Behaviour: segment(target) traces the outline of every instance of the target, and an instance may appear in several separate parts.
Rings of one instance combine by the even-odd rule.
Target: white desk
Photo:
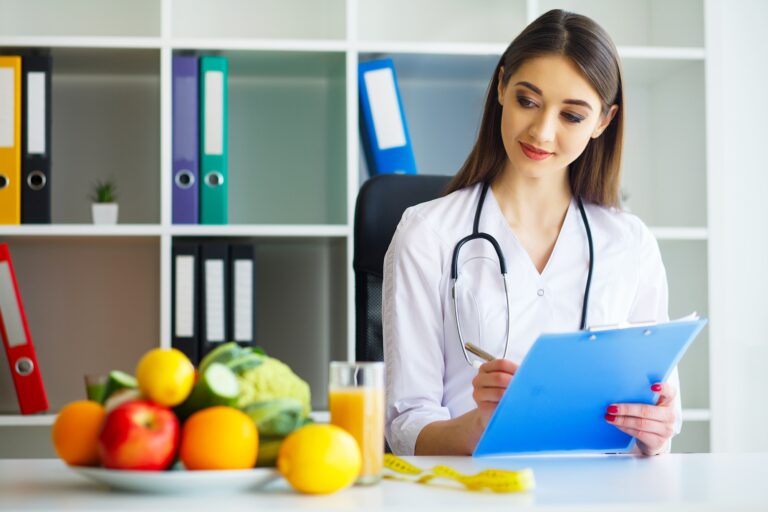
[[[467,472],[493,467],[516,469],[526,466],[534,468],[537,490],[527,494],[503,494],[480,493],[387,480],[375,487],[356,487],[328,496],[304,496],[293,492],[282,479],[271,484],[262,490],[225,495],[172,496],[131,494],[111,491],[74,473],[58,460],[0,460],[0,510],[163,510],[202,510],[220,512],[242,509],[250,512],[314,510],[418,510],[422,512],[434,510],[508,511],[515,508],[551,509],[561,511],[629,510],[678,511],[726,510],[730,512],[740,510],[768,511],[768,454],[672,454],[651,458],[625,456],[549,457],[474,460],[470,458],[438,457],[413,457],[407,459],[424,469],[443,462]]]

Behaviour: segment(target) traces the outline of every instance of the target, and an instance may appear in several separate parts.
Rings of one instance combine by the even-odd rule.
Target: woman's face
[[[501,134],[508,158],[507,166],[527,177],[542,178],[563,174],[567,168],[584,150],[590,139],[600,136],[619,108],[614,104],[606,115],[602,115],[600,98],[595,90],[569,58],[557,55],[534,58],[524,62],[510,78],[505,87],[499,80],[498,99],[502,106]]]

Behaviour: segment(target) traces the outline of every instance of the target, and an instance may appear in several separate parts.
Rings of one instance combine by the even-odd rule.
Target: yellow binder
[[[20,56],[0,56],[0,224],[20,224],[21,176],[21,73],[22,60]]]

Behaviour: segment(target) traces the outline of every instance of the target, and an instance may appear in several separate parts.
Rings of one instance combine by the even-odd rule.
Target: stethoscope
[[[451,269],[451,294],[454,305],[454,311],[461,349],[467,362],[471,366],[475,366],[470,359],[462,333],[458,308],[458,303],[456,289],[458,282],[458,260],[460,251],[463,245],[474,240],[485,240],[491,244],[498,258],[501,276],[503,281],[506,301],[507,321],[505,337],[506,338],[504,352],[502,357],[506,357],[509,341],[511,322],[508,279],[505,259],[498,241],[490,234],[483,232],[479,232],[479,220],[489,187],[489,182],[485,181],[482,190],[476,209],[474,219],[473,232],[459,241],[455,246],[453,251]],[[584,293],[580,329],[585,330],[587,323],[587,316],[589,296],[593,271],[594,250],[592,236],[589,222],[585,212],[581,198],[577,196],[577,202],[586,232],[589,249],[589,261],[588,274]]]

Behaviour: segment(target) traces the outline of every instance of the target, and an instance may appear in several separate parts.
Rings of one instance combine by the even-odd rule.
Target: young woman
[[[623,119],[622,77],[617,52],[608,34],[590,18],[554,9],[534,21],[513,41],[501,57],[490,84],[477,141],[465,163],[453,179],[446,196],[406,210],[385,258],[383,301],[384,352],[387,365],[387,406],[386,437],[395,454],[470,454],[523,357],[541,332],[573,331],[588,326],[668,319],[668,295],[666,275],[656,240],[639,218],[618,209]],[[671,437],[680,430],[681,412],[676,369],[668,382],[651,386],[661,395],[657,405],[613,404],[606,409],[604,419],[637,439],[637,450],[646,456],[668,451]],[[496,358],[481,365],[463,347],[462,339],[478,345]],[[456,244],[472,233],[486,233],[497,241],[498,249],[483,235],[463,244],[453,264]],[[451,276],[454,264],[461,277],[453,302]],[[499,253],[506,259],[508,289],[500,277]]]

